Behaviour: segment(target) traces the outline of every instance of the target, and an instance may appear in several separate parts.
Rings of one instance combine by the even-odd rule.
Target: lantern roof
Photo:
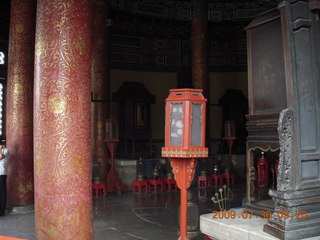
[[[203,89],[184,88],[180,88],[182,89],[170,89],[169,91],[169,95],[166,101],[184,101],[191,100],[205,102],[208,100],[204,98],[203,93]]]

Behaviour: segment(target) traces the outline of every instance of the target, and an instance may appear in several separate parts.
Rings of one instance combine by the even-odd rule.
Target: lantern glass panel
[[[112,125],[112,138],[118,138],[117,127],[117,126],[114,122]]]
[[[191,134],[191,146],[201,146],[201,139],[202,127],[201,120],[202,116],[201,114],[202,104],[194,103],[192,103],[192,115]]]
[[[171,103],[171,117],[170,136],[170,145],[173,146],[181,146],[182,144],[183,122],[182,124],[183,112],[183,103]]]
[[[106,126],[106,138],[118,138],[118,134],[117,123],[116,121],[108,120],[107,119]]]
[[[111,123],[107,121],[106,124],[106,138],[111,138],[112,136],[111,130],[112,131],[111,127]]]
[[[235,137],[236,133],[235,135],[235,125],[233,121],[226,121],[224,125],[225,135],[224,137]]]

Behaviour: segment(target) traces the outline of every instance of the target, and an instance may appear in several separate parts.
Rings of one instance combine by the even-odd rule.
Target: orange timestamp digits
[[[240,213],[239,211],[238,213],[234,210],[230,210],[228,211],[213,211],[213,214],[212,219],[234,219],[238,218],[245,219],[250,219],[254,216],[256,218],[266,218],[268,219],[272,217],[272,212],[270,211],[259,211],[259,212],[261,216],[259,216],[253,215],[254,211],[249,211],[245,210]]]
[[[234,219],[238,218],[245,219],[258,218],[265,219],[269,219],[273,216],[273,212],[268,210],[266,211],[259,211],[259,216],[255,215],[253,215],[254,211],[249,211],[245,210],[241,212],[241,213],[234,210],[231,210],[227,211],[213,211],[213,214],[212,219]],[[276,213],[279,219],[287,219],[291,217],[291,215],[290,211],[279,211]],[[308,217],[307,211],[298,211],[297,209],[295,217],[293,218],[298,219],[304,219]]]
[[[228,211],[213,211],[213,214],[212,219],[233,219],[237,218],[237,214],[236,211],[232,210]]]
[[[309,216],[308,215],[307,211],[302,211],[296,210],[296,213],[294,217],[296,219],[305,219]],[[278,218],[281,219],[287,219],[291,217],[291,212],[289,211],[278,211],[277,214],[278,214]]]

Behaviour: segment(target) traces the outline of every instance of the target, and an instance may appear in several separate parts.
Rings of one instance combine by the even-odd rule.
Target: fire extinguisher
[[[258,166],[258,187],[264,188],[262,187],[268,187],[269,177],[269,170],[268,161],[265,157],[264,159],[264,152],[261,152],[261,158],[259,158],[257,166]]]

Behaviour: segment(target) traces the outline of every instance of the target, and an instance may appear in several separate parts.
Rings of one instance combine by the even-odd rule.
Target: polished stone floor
[[[94,224],[94,240],[132,240],[136,239],[153,240],[169,240],[177,239],[179,206],[180,192],[144,194],[135,194],[130,192],[120,195],[109,194],[107,197],[99,197],[93,198]],[[8,214],[0,219],[0,236],[6,236],[26,239],[30,240],[35,239],[34,220],[34,213],[22,214],[24,215]],[[208,213],[219,209],[211,200],[211,196],[216,192],[214,188],[203,190],[199,190],[195,188],[191,188],[192,195],[194,196],[195,201],[198,205],[200,214]],[[236,207],[241,205],[245,187],[236,185],[232,187],[233,197],[231,207]]]

